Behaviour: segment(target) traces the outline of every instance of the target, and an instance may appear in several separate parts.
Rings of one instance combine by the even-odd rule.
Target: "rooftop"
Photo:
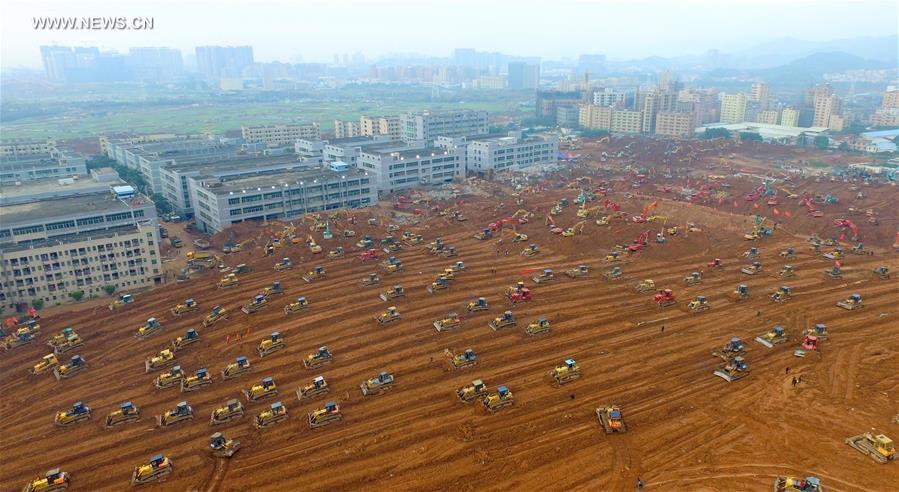
[[[27,250],[33,248],[38,248],[55,246],[91,240],[114,237],[119,234],[130,234],[138,231],[137,225],[129,225],[100,230],[83,233],[55,236],[53,238],[30,241],[25,241],[13,244],[14,243],[3,244],[0,250],[5,253]]]
[[[242,177],[224,180],[214,176],[199,176],[193,179],[204,183],[206,190],[221,195],[240,193],[253,190],[261,191],[266,189],[275,190],[304,183],[308,185],[320,181],[328,181],[341,180],[344,176],[348,179],[367,175],[368,174],[357,169],[351,169],[337,173],[326,168],[311,168],[309,169],[285,171],[281,173]]]
[[[50,220],[65,220],[73,217],[101,213],[124,211],[128,210],[135,206],[152,206],[152,202],[145,196],[138,194],[130,201],[121,200],[115,197],[107,186],[106,191],[74,196],[69,196],[0,206],[0,213],[3,217],[4,226],[19,224],[27,224]]]
[[[779,125],[748,122],[733,124],[724,124],[720,123],[705,125],[696,129],[697,132],[703,132],[708,128],[723,128],[733,132],[739,132],[743,131],[750,132],[758,132],[764,139],[796,137],[804,133],[815,134],[821,134],[830,131],[825,127],[796,127]]]
[[[206,157],[206,159],[179,159],[173,163],[164,166],[163,168],[177,172],[193,172],[195,171],[206,174],[215,174],[216,172],[236,170],[244,168],[263,167],[293,164],[300,165],[302,164],[295,155],[268,156],[254,156],[238,155],[229,159],[223,159],[210,161],[207,156],[196,156],[199,157]]]
[[[0,206],[12,205],[20,203],[39,201],[54,197],[67,197],[100,193],[110,193],[110,186],[125,184],[122,180],[117,178],[106,182],[99,182],[90,178],[70,179],[62,179],[53,178],[23,182],[17,185],[0,186]],[[4,208],[4,216],[7,209]]]

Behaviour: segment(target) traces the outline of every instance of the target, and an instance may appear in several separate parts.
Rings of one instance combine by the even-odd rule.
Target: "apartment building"
[[[840,116],[842,103],[841,99],[835,94],[829,93],[829,90],[816,91],[813,104],[814,112],[812,126],[819,127],[827,127],[839,132],[838,128],[832,128],[831,120],[833,116]],[[843,120],[840,118],[840,122]]]
[[[200,176],[188,178],[192,203],[196,203],[195,218],[197,226],[202,231],[213,233],[223,230],[232,224],[248,221],[281,220],[291,220],[302,216],[306,213],[345,208],[372,206],[377,200],[377,190],[372,175],[363,171],[350,168],[345,164],[336,163],[327,167],[299,170],[292,170],[256,176],[225,178],[210,176]]]
[[[781,112],[781,116],[780,125],[787,127],[799,127],[799,119],[800,111],[796,109],[792,108],[784,108]]]
[[[585,104],[579,105],[579,124],[581,128],[592,129],[611,129],[611,124],[613,108],[607,105]]]
[[[489,123],[487,111],[461,110],[454,110],[452,111],[434,111],[412,112],[403,113],[400,117],[400,121],[402,132],[402,140],[408,143],[420,142],[428,146],[432,145],[438,136],[462,136],[484,134],[489,133]]]
[[[557,164],[559,152],[559,140],[557,136],[541,135],[523,137],[521,132],[510,132],[509,136],[495,135],[491,136],[461,137],[465,141],[465,166],[466,174],[470,172],[478,172],[512,170],[519,170],[538,165]]]
[[[694,132],[696,119],[694,114],[687,112],[674,112],[667,111],[657,113],[655,127],[655,135],[668,136],[680,138],[689,138]]]
[[[604,89],[593,93],[593,105],[598,106],[606,106],[623,107],[626,102],[626,93],[615,91],[609,88]]]
[[[727,124],[735,124],[745,122],[747,103],[747,96],[743,93],[736,93],[734,94],[722,94],[721,101],[721,108],[720,123]]]
[[[11,140],[0,142],[0,158],[12,156],[47,154],[53,153],[56,149],[56,143],[54,139],[38,140],[13,139]]]
[[[643,115],[642,111],[635,111],[625,110],[623,111],[615,111],[612,113],[611,124],[611,131],[618,133],[639,133],[642,131]]]
[[[52,178],[62,178],[87,175],[86,161],[83,155],[58,149],[53,149],[48,153],[11,153],[0,155],[0,184],[10,184],[19,181],[28,181]]]
[[[776,125],[778,120],[778,115],[777,111],[771,110],[763,110],[758,113],[756,120],[758,123]]]
[[[362,115],[360,119],[359,127],[361,136],[366,136],[371,137],[379,135],[388,135],[392,141],[398,141],[402,140],[402,128],[401,121],[399,116],[368,116]]]
[[[349,138],[353,138],[361,136],[361,129],[358,123],[351,121],[334,120],[334,130],[335,138],[340,139]]]
[[[292,146],[297,139],[302,138],[319,139],[321,136],[320,125],[317,123],[307,123],[303,124],[278,125],[256,126],[242,126],[242,137],[246,143],[263,143],[269,146],[275,147],[282,146]]]
[[[435,147],[421,148],[380,146],[363,149],[359,154],[358,169],[369,173],[373,179],[379,194],[385,194],[409,188],[426,185],[437,185],[453,181],[454,177],[465,177],[464,161],[465,157],[465,147],[439,148]]]

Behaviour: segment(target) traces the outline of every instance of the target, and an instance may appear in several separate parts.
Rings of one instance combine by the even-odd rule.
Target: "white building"
[[[464,162],[465,156],[464,147],[446,148],[412,148],[408,147],[398,148],[375,148],[365,149],[360,152],[357,167],[362,171],[366,171],[374,178],[379,194],[392,193],[399,190],[428,185],[437,185],[450,182],[455,178],[465,176]]]
[[[272,125],[262,126],[242,126],[242,136],[245,142],[250,143],[264,143],[270,146],[292,146],[297,139],[302,138],[318,139],[321,135],[319,123],[306,123],[304,124]]]
[[[488,171],[519,170],[538,165],[553,164],[558,163],[559,147],[559,137],[548,135],[539,135],[523,137],[521,132],[510,132],[509,135],[492,135],[454,138],[442,137],[438,138],[438,146],[443,148],[462,147],[465,157],[465,167],[466,173],[480,173]]]
[[[0,184],[11,184],[16,182],[36,180],[51,178],[62,178],[87,175],[86,159],[80,154],[55,149],[48,153],[13,153],[0,155]]]
[[[401,114],[400,121],[403,141],[410,144],[432,146],[438,136],[463,136],[485,134],[489,133],[489,123],[487,111],[461,110],[453,110],[451,111],[435,111],[409,112]]]

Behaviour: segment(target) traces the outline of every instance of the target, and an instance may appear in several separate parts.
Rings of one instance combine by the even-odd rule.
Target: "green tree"
[[[730,131],[725,128],[717,127],[719,128],[708,128],[702,133],[702,138],[707,139],[723,138],[730,139],[731,135]]]
[[[31,303],[33,308],[37,310],[41,310],[45,302],[41,299],[33,299]]]
[[[116,286],[114,285],[104,285],[103,289],[108,295],[112,295],[116,290]]]
[[[155,204],[158,213],[162,215],[169,214],[174,210],[172,206],[168,200],[158,193],[153,193],[150,197]]]
[[[814,138],[813,143],[814,147],[820,150],[824,150],[828,148],[829,142],[829,138],[823,135],[819,135]]]
[[[797,146],[806,147],[808,142],[808,138],[807,134],[803,132],[804,133],[801,133],[797,139]]]
[[[75,291],[70,293],[69,292],[69,296],[77,302],[81,301],[84,295],[84,291]]]

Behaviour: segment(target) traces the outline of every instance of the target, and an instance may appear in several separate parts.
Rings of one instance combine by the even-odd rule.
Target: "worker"
[[[788,367],[786,367],[785,372],[785,374],[789,374],[790,370],[790,368]]]
[[[664,333],[665,327],[665,325],[662,325],[661,328],[661,333]]]
[[[792,378],[792,386],[795,387],[797,385],[798,381],[796,377],[794,375]]]
[[[636,485],[637,491],[642,491],[644,485],[642,480],[641,480],[638,476]]]

